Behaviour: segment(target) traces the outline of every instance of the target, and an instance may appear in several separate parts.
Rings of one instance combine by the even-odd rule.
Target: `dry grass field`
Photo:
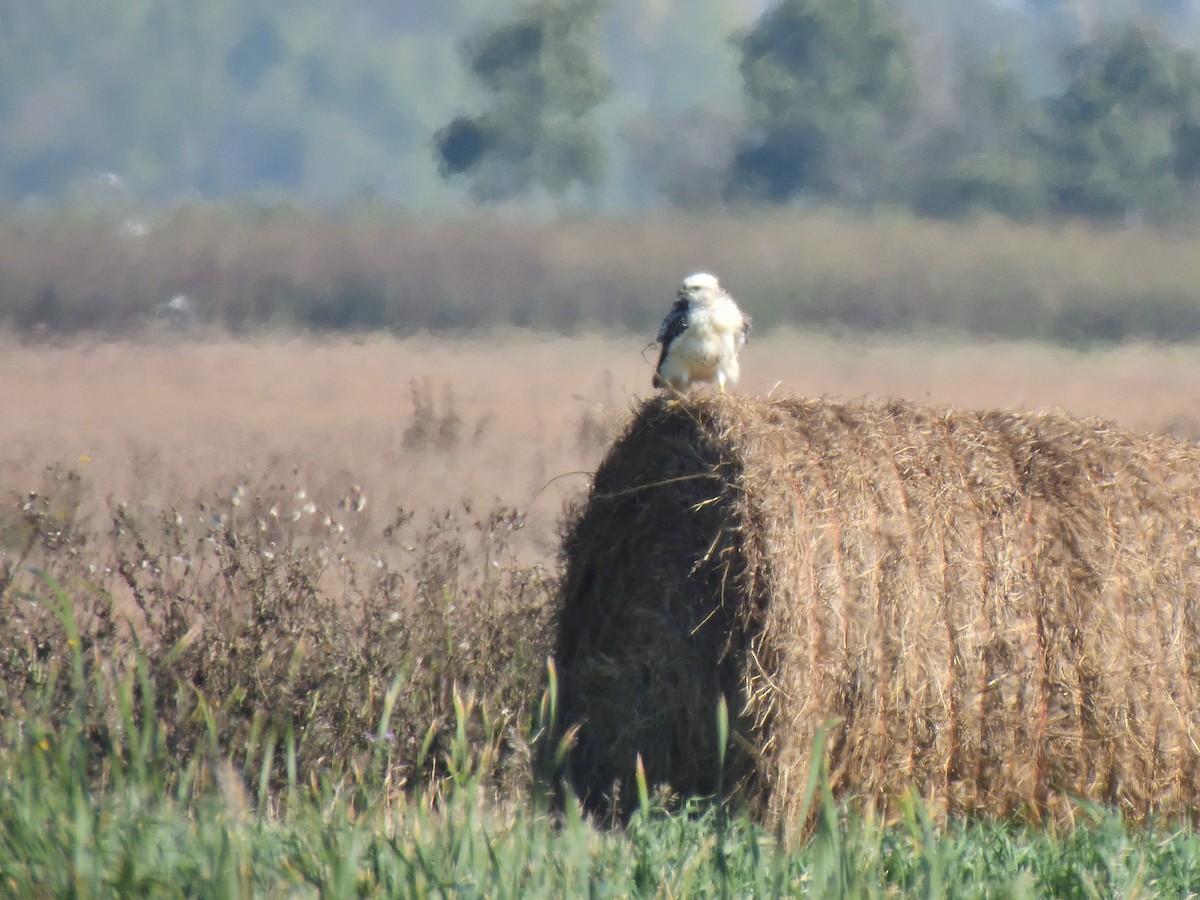
[[[74,735],[89,777],[104,782],[124,765],[126,736],[151,728],[164,759],[193,761],[163,776],[170,791],[210,789],[212,755],[232,762],[259,808],[271,808],[305,776],[342,788],[374,770],[387,796],[401,796],[416,783],[437,791],[467,764],[500,797],[532,784],[550,729],[535,728],[557,630],[560,531],[566,505],[585,496],[592,471],[649,388],[654,355],[640,335],[593,334],[570,338],[510,331],[455,341],[428,337],[321,340],[302,338],[25,342],[0,338],[0,615],[8,640],[0,650],[0,747],[26,747],[36,757],[45,740],[23,722]],[[901,397],[923,403],[974,408],[1063,409],[1073,414],[1105,416],[1135,430],[1200,436],[1195,347],[1126,345],[1080,354],[1037,344],[853,341],[769,330],[754,337],[744,353],[742,393],[760,396]]]
[[[160,216],[136,239],[112,221],[67,217],[0,222],[0,617],[6,636],[0,650],[0,829],[29,839],[0,842],[0,882],[18,894],[12,860],[34,859],[32,885],[53,869],[84,883],[59,857],[91,837],[47,839],[46,822],[92,828],[77,798],[121,801],[124,782],[157,797],[213,799],[215,836],[248,802],[268,825],[296,812],[299,795],[314,798],[311,832],[338,871],[353,875],[364,810],[424,809],[440,817],[438,801],[462,786],[500,801],[536,797],[559,773],[572,709],[549,702],[557,682],[546,674],[564,606],[559,551],[566,507],[585,496],[599,461],[650,390],[655,351],[646,345],[681,274],[711,267],[756,319],[738,392],[757,397],[902,398],[917,405],[1100,415],[1132,430],[1200,440],[1200,299],[1195,235],[1134,230],[852,218],[834,214],[688,221],[514,223],[501,217],[429,225],[362,212],[343,218],[196,208]],[[1112,838],[1099,885],[1142,885],[1144,873],[1175,871],[1178,896],[1199,891],[1200,844],[1152,840],[1156,864],[1125,853],[1125,831],[1104,825],[1080,843],[1083,855]],[[1062,864],[1064,832],[1046,831],[1042,880],[1048,897],[1096,894]],[[892,837],[866,829],[867,857],[832,855],[837,871],[896,874]],[[199,321],[188,340],[168,339],[162,304],[180,292],[193,299]],[[967,856],[995,854],[989,837],[962,850],[966,883],[992,883]],[[697,828],[697,854],[723,867],[725,838]],[[329,800],[349,798],[350,824],[331,842]],[[1011,849],[1014,872],[994,884],[1029,884],[1024,849]],[[161,857],[158,840],[124,846],[133,861]],[[829,840],[841,841],[838,810],[823,801]],[[944,864],[932,855],[904,864],[932,875]],[[614,856],[622,870],[657,872],[640,861]],[[914,820],[913,842],[930,849],[929,829]],[[167,817],[191,834],[192,812]],[[553,871],[558,864],[517,864],[519,871]],[[755,849],[748,867],[766,873]],[[270,846],[247,832],[246,847]]]
[[[515,332],[464,341],[432,338],[340,340],[286,339],[39,344],[4,343],[0,348],[0,489],[10,493],[37,490],[48,465],[79,468],[83,511],[98,510],[111,499],[159,509],[235,493],[240,486],[269,484],[311,497],[323,509],[359,505],[356,485],[366,504],[347,519],[349,549],[372,554],[378,536],[401,508],[423,516],[469,505],[477,517],[503,504],[527,517],[518,545],[523,559],[553,564],[563,503],[581,494],[613,431],[625,421],[637,398],[647,396],[655,354],[633,336],[554,337]],[[1103,416],[1136,430],[1200,437],[1200,348],[1129,345],[1083,353],[1029,343],[982,344],[840,340],[778,331],[754,338],[744,354],[742,394],[844,397],[888,396],[968,408],[1061,409],[1073,414]]]

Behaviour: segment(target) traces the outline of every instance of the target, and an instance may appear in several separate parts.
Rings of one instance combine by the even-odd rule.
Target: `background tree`
[[[623,152],[615,155],[621,187],[641,209],[662,207],[705,209],[721,204],[730,163],[745,129],[742,112],[742,86],[733,36],[746,28],[752,18],[744,0],[613,0],[605,46],[611,58],[620,62],[612,66],[617,95],[603,108],[602,117],[611,119]]]
[[[463,53],[468,70],[491,97],[487,112],[455,118],[436,135],[436,150],[443,177],[467,176],[472,193],[478,200],[504,199],[539,187],[558,195],[573,185],[596,185],[604,169],[604,154],[600,134],[588,117],[612,89],[600,51],[598,22],[608,0],[536,0],[522,4],[512,19],[486,27],[466,42]]]
[[[114,174],[133,200],[154,203],[196,194],[216,198],[251,195],[271,202],[285,196],[325,206],[368,194],[427,208],[458,200],[444,184],[428,151],[430,136],[468,96],[463,78],[456,77],[459,41],[486,5],[486,0],[451,0],[437,4],[398,4],[389,0],[358,0],[336,7],[309,0],[218,0],[190,5],[161,0],[121,0],[95,7],[62,0],[0,5],[0,201],[74,203]]]
[[[1139,215],[1166,219],[1180,215],[1189,188],[1200,172],[1200,70],[1193,55],[1171,44],[1159,27],[1144,19],[1101,32],[1095,40],[1071,50],[1064,58],[1067,80],[1063,93],[1046,101],[1047,123],[1040,136],[1048,195],[1053,209],[1063,213],[1104,217]]]
[[[1047,211],[1046,191],[1032,135],[1042,118],[1041,104],[1032,96],[1009,55],[999,54],[979,65],[966,65],[954,92],[952,108],[945,119],[915,142],[911,150],[911,193],[908,200],[919,214],[941,217],[954,217],[983,212],[998,212],[1015,219],[1031,220]]]
[[[885,194],[895,173],[889,169],[901,160],[892,143],[908,119],[915,95],[913,67],[907,41],[898,16],[884,0],[785,0],[766,12],[739,43],[751,137],[734,159],[731,176],[735,196],[780,201],[801,195],[869,202]]]

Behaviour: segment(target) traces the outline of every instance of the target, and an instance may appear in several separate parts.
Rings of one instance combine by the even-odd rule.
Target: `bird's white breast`
[[[723,358],[735,349],[731,341],[733,332],[729,318],[724,310],[700,308],[690,312],[688,328],[679,340],[679,346],[675,348],[694,370],[693,377],[709,376]]]

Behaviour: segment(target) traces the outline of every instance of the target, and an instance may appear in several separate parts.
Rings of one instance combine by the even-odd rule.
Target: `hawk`
[[[733,299],[720,285],[716,277],[707,273],[697,273],[683,280],[675,302],[661,324],[657,339],[662,348],[652,385],[657,388],[668,386],[676,390],[685,390],[691,382],[707,381],[716,383],[723,393],[727,383],[733,385],[739,377],[738,353],[746,341],[751,325],[751,318],[742,313]]]

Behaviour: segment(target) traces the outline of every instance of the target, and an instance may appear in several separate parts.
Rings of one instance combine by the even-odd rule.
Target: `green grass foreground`
[[[629,822],[616,827],[585,817],[572,796],[557,809],[547,791],[569,753],[571,731],[560,728],[553,665],[540,701],[515,716],[490,716],[486,704],[454,688],[446,728],[430,727],[408,763],[396,756],[407,681],[398,674],[387,689],[370,733],[359,733],[362,753],[311,756],[291,716],[261,717],[236,744],[221,739],[219,703],[193,684],[166,697],[154,686],[153,661],[136,641],[125,661],[103,657],[76,619],[76,604],[50,575],[43,575],[46,592],[24,596],[58,620],[60,639],[52,649],[35,640],[48,664],[32,668],[23,688],[1,696],[8,713],[0,722],[0,897],[351,897],[884,897],[1182,897],[1200,894],[1200,838],[1187,829],[1131,827],[1111,812],[1082,807],[1074,829],[978,821],[936,823],[916,797],[900,804],[898,820],[884,822],[851,804],[835,805],[822,765],[811,775],[806,796],[813,826],[808,836],[764,830],[743,811],[700,802],[667,803],[639,779],[637,809]],[[718,743],[728,740],[728,716],[718,715]],[[191,720],[199,737],[179,742]]]
[[[728,820],[717,810],[670,814],[645,808],[623,829],[600,829],[582,818],[574,806],[554,817],[525,799],[497,804],[478,781],[469,778],[438,799],[387,792],[382,785],[337,786],[317,777],[318,787],[295,787],[276,808],[256,810],[244,803],[241,789],[217,779],[211,789],[193,793],[201,763],[133,755],[110,783],[97,790],[80,768],[79,739],[44,733],[5,753],[0,768],[0,892],[8,896],[293,896],[682,897],[717,896],[1184,897],[1200,891],[1200,839],[1187,832],[1128,831],[1117,817],[1100,814],[1071,832],[962,822],[937,831],[916,804],[906,821],[889,826],[839,810],[822,816],[815,836],[792,850],[741,816]]]
[[[808,783],[814,828],[805,840],[762,829],[745,814],[698,802],[669,813],[638,779],[639,808],[623,827],[603,827],[584,816],[572,797],[561,812],[552,810],[539,776],[507,795],[496,787],[494,756],[468,738],[472,704],[455,694],[456,733],[439,761],[440,779],[415,786],[394,783],[383,751],[360,764],[299,772],[292,734],[268,730],[249,744],[240,770],[210,747],[181,760],[172,754],[142,662],[112,692],[121,726],[103,735],[90,734],[83,715],[102,679],[89,673],[68,606],[63,605],[70,671],[59,672],[77,702],[57,725],[38,710],[45,698],[32,693],[24,715],[0,726],[0,895],[17,897],[260,896],[670,897],[879,896],[962,897],[1183,897],[1200,892],[1200,838],[1186,830],[1130,829],[1115,815],[1085,808],[1075,829],[1058,830],[1000,823],[954,822],[939,829],[916,798],[902,804],[901,820],[887,824],[834,804],[822,765]],[[529,749],[534,773],[555,771],[570,741],[557,736],[554,667],[546,692],[518,740]],[[383,746],[399,685],[397,681],[370,743]],[[287,778],[272,788],[271,773],[281,757]]]

